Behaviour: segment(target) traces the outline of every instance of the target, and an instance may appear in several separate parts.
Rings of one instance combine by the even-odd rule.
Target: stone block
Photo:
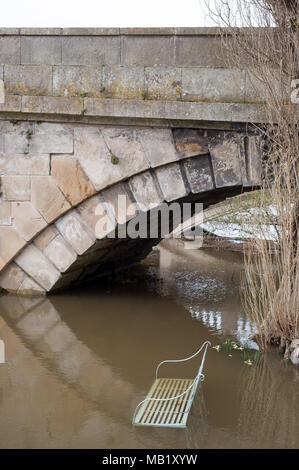
[[[26,241],[15,231],[13,227],[9,226],[0,226],[0,258],[6,263],[12,259],[26,244]]]
[[[209,153],[207,134],[207,131],[203,131],[199,129],[174,129],[172,132],[175,146],[181,157],[189,157],[199,155],[203,155]]]
[[[262,138],[258,136],[248,136],[247,160],[246,164],[247,172],[247,185],[257,185],[261,184],[262,180],[262,161],[263,155],[262,142]]]
[[[138,130],[138,136],[141,142],[143,148],[145,152],[146,157],[149,162],[151,167],[155,167],[178,160],[180,157],[176,150],[173,139],[172,133],[170,129],[142,129]]]
[[[118,128],[107,128],[102,128],[102,132],[106,144],[111,154],[118,158],[118,164],[113,166],[119,167],[122,178],[126,178],[139,172],[149,168],[149,163],[146,158],[145,153],[138,137],[138,131],[133,128],[126,128],[122,127]]]
[[[54,65],[61,64],[61,38],[52,36],[22,36],[21,39],[21,64],[32,65]]]
[[[124,183],[119,183],[106,190],[102,191],[101,195],[104,199],[111,207],[114,218],[117,220],[118,224],[125,224],[129,220],[133,218],[136,214],[137,210],[135,202],[126,189]]]
[[[21,96],[9,95],[6,94],[4,103],[0,103],[0,111],[13,112],[20,112],[21,110]]]
[[[244,170],[242,167],[242,161],[240,153],[240,141],[238,136],[230,133],[219,133],[215,132],[214,135],[209,135],[208,139],[211,158],[215,179],[216,187],[232,186],[242,184]]]
[[[4,198],[7,201],[30,201],[30,176],[1,176],[1,185]]]
[[[60,273],[54,266],[38,248],[35,245],[31,244],[24,249],[20,255],[18,255],[14,262],[20,267],[30,276],[41,286],[46,290],[49,291],[54,284],[56,283],[60,276]]]
[[[13,28],[3,27],[5,28],[0,28],[0,35],[6,36],[10,35],[14,36],[18,36],[20,33],[20,29],[18,28]]]
[[[3,36],[1,37],[0,38],[0,63],[3,64],[20,64],[20,37],[11,37]]]
[[[173,67],[160,67],[145,67],[145,79],[147,95],[148,99],[155,100],[178,100],[181,98],[182,76],[182,69]]]
[[[161,119],[165,118],[165,108],[167,103],[175,104],[177,102],[168,102],[144,100],[133,100],[107,99],[85,98],[85,115],[88,116],[115,117],[122,118],[121,117],[138,119],[136,118],[154,118]],[[172,110],[169,110],[170,119],[173,119],[174,114]],[[183,119],[186,119],[186,113],[184,113]],[[182,103],[186,105],[188,103]]]
[[[0,135],[0,153],[1,155],[4,151],[4,136],[2,135]]]
[[[212,121],[221,122],[219,121],[230,122],[232,119],[232,114],[233,106],[238,106],[231,103],[213,103],[191,102],[181,102],[169,101],[164,103],[164,110],[163,119],[173,119],[174,115],[177,120],[189,121],[194,120]]]
[[[153,37],[147,36],[135,36],[126,36],[123,38],[122,59],[122,64],[130,66],[152,66],[156,65],[161,66],[169,66],[174,65],[174,57],[175,49],[173,36],[157,36]]]
[[[26,28],[20,28],[20,35],[23,36],[35,36],[33,35],[42,36],[58,36],[62,34],[63,29],[61,28],[55,28],[49,27],[51,28],[43,27],[41,28],[37,27],[28,27]]]
[[[219,68],[197,67],[186,67],[182,69],[182,98],[187,101],[211,101],[234,102],[244,101],[245,97],[245,70],[242,70],[234,68]]]
[[[12,221],[11,220],[11,203],[9,202],[1,201],[0,199],[0,225],[11,225]]]
[[[47,291],[43,288],[36,282],[31,278],[27,275],[21,284],[17,292],[18,295],[31,296],[38,296],[45,295]]]
[[[221,38],[219,37],[212,38],[207,36],[176,36],[175,65],[184,67],[188,66],[197,67],[225,67],[225,58],[222,49],[221,42]]]
[[[50,158],[49,155],[0,155],[0,174],[7,175],[29,175],[36,176],[49,175],[49,162]]]
[[[263,104],[251,104],[235,103],[230,105],[231,109],[231,121],[239,123],[267,123],[269,119],[267,115],[267,110]]]
[[[164,196],[164,199],[168,202],[174,201],[187,195],[188,192],[185,186],[183,178],[179,164],[174,163],[157,169],[155,170],[160,187]]]
[[[112,184],[121,179],[122,174],[121,173],[120,165],[113,165],[111,162],[111,155],[106,145],[100,129],[96,128],[85,128],[84,127],[75,129],[74,145],[75,149],[74,153],[85,173],[97,191],[105,187]]]
[[[52,155],[51,160],[51,176],[55,179],[58,186],[72,206],[76,205],[80,202],[91,196],[95,193],[95,190],[91,183],[83,171],[79,163],[75,157],[70,155],[64,156],[56,155]]]
[[[16,292],[22,283],[26,275],[23,270],[19,268],[16,264],[12,262],[0,273],[0,286],[9,292]]]
[[[12,210],[13,226],[19,234],[23,238],[27,241],[29,241],[38,233],[47,226],[46,222],[43,218],[30,202],[12,202]]]
[[[91,247],[95,242],[95,236],[87,225],[84,221],[76,211],[72,210],[67,214],[59,219],[56,224],[59,231],[68,243],[70,244],[77,254],[81,255]]]
[[[69,97],[74,96],[79,96],[86,92],[88,96],[101,97],[102,77],[102,66],[59,66],[57,67],[53,67],[53,95]]]
[[[32,125],[32,124],[27,121],[23,120],[17,120],[16,122],[6,119],[4,119],[0,121],[0,134],[7,134],[11,133],[16,134],[21,134],[27,131]]]
[[[100,195],[96,195],[79,205],[77,210],[80,215],[89,226],[97,238],[101,238],[105,237],[108,233],[115,229],[116,221],[114,216],[106,202]],[[104,227],[104,222],[110,220],[106,227],[107,231],[99,233],[97,224],[102,220],[103,224],[100,225]],[[106,218],[103,220],[104,216]]]
[[[59,189],[53,177],[47,176],[33,176],[31,179],[31,200],[34,206],[40,213],[48,223],[52,222],[72,207],[70,205],[63,195]]]
[[[161,194],[159,194],[157,187],[151,173],[147,171],[139,175],[135,176],[129,180],[129,186],[139,207],[141,211],[146,211],[156,207],[164,200]]]
[[[60,272],[64,272],[76,261],[77,255],[68,243],[64,239],[61,235],[57,235],[48,245],[45,249],[44,253],[57,268]]]
[[[51,225],[46,228],[39,236],[35,238],[34,243],[41,251],[45,251],[44,250],[48,245],[58,234],[58,232],[54,225]]]
[[[62,38],[62,63],[65,65],[91,65],[95,66],[104,65],[112,65],[120,63],[120,37],[116,36],[83,37],[68,37],[66,36]]]
[[[34,125],[34,133],[35,135],[42,134],[59,134],[57,135],[64,134],[72,134],[73,136],[74,124],[70,123],[45,122],[38,122],[40,123],[35,122]]]
[[[52,67],[43,65],[39,66],[8,65],[5,65],[5,87],[7,93],[25,95],[52,95]]]
[[[109,96],[110,98],[131,99],[142,99],[142,95],[145,91],[144,84],[144,67],[127,67],[115,65],[113,66],[104,66],[103,71],[103,86],[105,89],[102,94],[102,96]]]
[[[28,151],[28,141],[25,134],[16,134],[12,133],[10,134],[5,134],[4,137],[4,143],[5,153],[8,154],[23,154]]]
[[[30,153],[37,154],[43,154],[47,153],[56,154],[60,153],[65,154],[72,153],[74,148],[73,139],[73,133],[61,133],[56,134],[34,134],[31,139],[29,147]]]
[[[184,166],[188,182],[190,186],[191,190],[194,194],[211,190],[215,188],[210,160],[208,155],[201,155],[203,156],[194,157],[189,159],[184,162]]]
[[[63,35],[70,36],[117,36],[121,33],[119,28],[111,28],[107,27],[99,28],[91,27],[93,28],[85,27],[75,27],[73,28],[63,28],[62,33]]]
[[[189,27],[178,27],[174,28],[175,31],[174,35],[175,34],[179,36],[213,36],[220,35],[222,32],[221,28],[217,27],[210,27],[212,26],[206,27],[191,27],[187,26]]]
[[[143,36],[141,35],[150,36],[155,36],[153,35],[162,36],[171,35],[175,34],[175,28],[169,27],[131,27],[127,28],[120,28],[120,34],[124,35]]]
[[[27,113],[52,114],[81,115],[83,108],[83,99],[79,98],[54,97],[50,96],[44,97],[45,96],[22,96],[22,112]]]

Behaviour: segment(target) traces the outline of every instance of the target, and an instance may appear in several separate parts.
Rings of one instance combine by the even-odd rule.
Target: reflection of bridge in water
[[[169,436],[163,435],[160,430],[152,429],[147,433],[135,430],[131,425],[131,418],[137,402],[144,398],[145,390],[142,386],[132,382],[119,373],[114,363],[110,364],[81,340],[76,334],[76,318],[74,331],[61,317],[55,305],[49,299],[31,298],[22,298],[15,296],[5,296],[0,298],[0,310],[6,320],[1,323],[1,335],[8,346],[8,376],[2,381],[5,398],[0,406],[0,433],[2,446],[25,447],[47,446],[76,447],[86,446],[111,447],[167,447]],[[13,423],[14,419],[25,421],[15,434],[15,427],[7,430],[6,421]],[[114,359],[121,361],[122,351],[125,347],[119,337],[119,342]],[[147,358],[144,375],[153,373],[153,358]],[[139,370],[143,366],[136,358],[136,353],[141,353],[143,349],[137,340],[135,351],[136,366]],[[90,311],[94,313],[99,304],[91,300]],[[39,433],[32,432],[32,425],[35,421]],[[69,299],[70,307],[81,299]],[[184,435],[181,435],[182,445],[186,446]],[[26,418],[29,409],[34,415]],[[122,326],[121,320],[113,325]],[[107,337],[111,333],[108,326]],[[128,355],[124,349],[124,356]],[[60,303],[57,297],[58,308]],[[110,360],[111,350],[108,354]]]
[[[172,257],[164,244],[160,252],[160,268],[153,266],[147,269],[156,269],[163,281],[156,283],[153,295],[140,287],[117,286],[113,295],[102,294],[88,289],[71,294],[58,296],[47,299],[4,296],[0,298],[0,336],[5,342],[7,364],[0,368],[0,447],[38,447],[82,447],[127,448],[240,447],[298,447],[299,439],[297,421],[298,409],[297,372],[294,368],[282,367],[278,357],[270,354],[250,370],[239,361],[232,362],[223,354],[210,351],[207,357],[206,378],[203,388],[208,415],[204,411],[203,400],[192,410],[186,435],[179,430],[136,430],[131,425],[132,412],[137,402],[143,398],[152,380],[155,364],[166,357],[185,357],[204,339],[209,339],[214,343],[223,340],[223,334],[246,334],[246,319],[236,298],[236,285],[240,271],[239,256],[213,258],[211,251],[199,252],[184,251],[184,262],[181,256],[182,252],[172,244]],[[181,369],[169,369],[169,376],[176,374],[191,377],[198,364],[192,361]],[[198,282],[189,293],[186,288],[197,278]],[[196,268],[201,256],[200,271]]]
[[[13,437],[13,446],[18,446],[17,438],[20,446],[30,447],[35,446],[40,441],[41,446],[54,444],[64,446],[73,444],[69,439],[74,439],[73,445],[80,447],[83,441],[87,447],[98,445],[106,448],[108,441],[113,448],[125,438],[126,446],[136,445],[136,439],[130,425],[130,419],[136,402],[136,392],[133,385],[123,379],[81,342],[62,319],[52,303],[47,299],[21,299],[10,295],[0,298],[0,307],[8,323],[1,322],[1,335],[8,345],[9,362],[17,371],[15,376],[7,373],[20,382],[20,388],[26,390],[26,395],[17,397],[15,388],[9,386],[10,380],[1,386],[6,388],[11,401],[16,404],[15,409],[9,406],[10,419],[6,416],[7,400],[3,400],[6,408],[1,411],[0,423],[7,418],[9,423],[15,416],[24,417],[28,405],[32,411],[31,403],[37,401],[33,408],[36,412],[32,419],[41,419],[38,410],[42,411],[44,424],[39,423],[37,428],[42,437],[19,434]],[[5,446],[11,446],[9,427],[7,432],[2,431],[1,443]],[[91,436],[96,436],[97,442],[88,441]],[[58,443],[57,439],[62,439],[62,429],[64,442]],[[26,376],[30,381],[26,387]],[[140,390],[137,396],[143,396]],[[67,417],[69,422],[64,422]],[[74,443],[79,439],[79,444]],[[44,433],[48,433],[46,439]]]

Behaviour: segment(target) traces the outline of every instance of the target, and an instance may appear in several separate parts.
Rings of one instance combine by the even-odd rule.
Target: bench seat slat
[[[155,380],[147,395],[146,400],[141,406],[137,413],[133,424],[137,426],[145,426],[176,427],[181,428],[186,427],[188,416],[194,396],[194,387],[191,388],[186,394],[179,398],[173,400],[155,401],[150,401],[147,399],[157,398],[161,399],[170,398],[182,394],[193,383],[194,379],[182,379],[160,378]]]

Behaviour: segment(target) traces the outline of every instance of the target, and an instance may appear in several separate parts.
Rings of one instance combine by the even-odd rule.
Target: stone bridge
[[[261,139],[249,124],[265,122],[263,106],[258,99],[257,87],[249,71],[241,63],[239,69],[228,68],[222,49],[219,30],[212,28],[108,29],[0,29],[0,76],[5,95],[0,106],[0,165],[1,187],[0,222],[0,286],[10,292],[31,295],[52,292],[122,268],[142,258],[158,240],[154,239],[112,239],[96,234],[95,226],[102,216],[94,209],[108,202],[115,206],[117,197],[121,194],[144,209],[158,208],[163,201],[170,202],[200,201],[205,207],[258,186],[261,178]],[[115,227],[123,222],[117,213],[109,217]],[[130,218],[138,217],[138,209]]]

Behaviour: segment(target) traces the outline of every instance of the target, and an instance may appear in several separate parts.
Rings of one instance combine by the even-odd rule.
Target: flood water
[[[162,360],[190,356],[206,339],[217,345],[229,339],[247,343],[254,350],[258,346],[250,339],[255,328],[244,313],[239,296],[240,277],[242,269],[242,254],[207,250],[183,250],[179,241],[165,241],[160,249],[112,283],[97,282],[66,293],[46,298],[18,298],[14,296],[1,296],[0,301],[0,337],[5,343],[6,362],[0,365],[0,448],[262,448],[266,447],[285,448],[299,447],[299,370],[283,362],[277,352],[270,352],[262,356],[250,367],[243,362],[240,351],[233,351],[231,358],[226,350],[209,349],[204,369],[205,380],[197,396],[188,421],[187,429],[133,428],[131,421],[135,407],[145,396],[154,379],[155,367]],[[172,377],[194,377],[200,361],[196,358],[186,363],[165,366],[162,375]]]

